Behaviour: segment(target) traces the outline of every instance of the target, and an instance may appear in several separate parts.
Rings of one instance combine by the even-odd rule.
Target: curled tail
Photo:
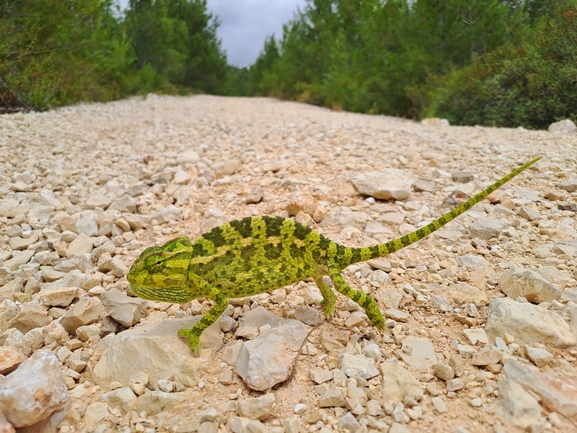
[[[425,226],[413,232],[391,241],[382,244],[364,248],[351,248],[352,251],[346,255],[350,257],[351,261],[346,265],[358,262],[385,256],[401,249],[420,240],[429,235],[468,210],[473,206],[481,201],[489,195],[542,158],[538,157],[523,165],[490,186],[464,203],[437,219]]]

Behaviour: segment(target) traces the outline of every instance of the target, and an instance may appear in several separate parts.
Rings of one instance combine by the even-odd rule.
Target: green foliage
[[[0,5],[0,76],[11,89],[19,94],[32,105],[41,108],[84,100],[104,101],[126,95],[131,91],[132,81],[129,70],[132,54],[130,42],[114,16],[118,13],[111,0],[71,0],[67,2],[51,0],[7,0]]]
[[[38,109],[84,101],[106,101],[137,93],[160,92],[181,94],[199,91],[222,93],[225,89],[227,65],[215,32],[219,23],[206,11],[206,0],[132,0],[130,8],[124,17],[113,0],[4,0],[0,5],[0,103],[15,105],[27,103]]]
[[[136,68],[145,74],[147,84],[143,84],[141,91],[160,90],[169,83],[175,86],[193,88],[207,92],[218,93],[224,86],[226,70],[226,59],[220,47],[220,43],[215,33],[219,23],[206,11],[206,0],[131,0],[129,9],[126,14],[126,25],[136,57]],[[158,76],[153,78],[147,68],[151,68]]]
[[[429,106],[424,108],[426,114],[433,114],[448,118],[452,124],[475,124],[533,128],[546,128],[551,122],[565,118],[570,118],[577,122],[577,8],[569,7],[537,33],[535,40],[516,46],[509,44],[498,49],[481,58],[477,58],[467,67],[454,70],[448,74],[432,80],[427,87],[428,94],[420,99],[428,102]]]
[[[353,111],[416,117],[430,112],[431,78],[454,72],[471,63],[472,58],[480,58],[502,46],[517,46],[522,43],[534,41],[536,30],[547,24],[549,14],[553,15],[572,1],[558,0],[537,0],[520,2],[513,0],[387,0],[310,0],[293,21],[285,25],[281,41],[268,39],[260,56],[249,72],[248,94],[269,95]]]

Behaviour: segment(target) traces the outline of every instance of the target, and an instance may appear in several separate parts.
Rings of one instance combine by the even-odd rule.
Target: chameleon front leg
[[[195,278],[190,276],[193,280],[197,290],[199,287],[205,295],[214,302],[213,306],[191,329],[183,328],[178,331],[178,335],[182,337],[188,338],[188,343],[191,350],[197,356],[199,352],[199,340],[202,332],[216,321],[229,305],[227,299],[223,293],[215,287],[198,277]]]
[[[355,302],[363,308],[372,324],[382,331],[385,327],[385,321],[375,301],[369,296],[359,291],[357,291],[351,288],[342,277],[336,264],[329,264],[330,277],[334,283],[335,289]]]

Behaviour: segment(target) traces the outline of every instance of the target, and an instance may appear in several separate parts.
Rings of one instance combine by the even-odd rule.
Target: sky
[[[290,20],[299,7],[303,8],[306,2],[305,0],[207,0],[207,8],[211,13],[219,18],[221,23],[218,29],[218,35],[222,42],[222,47],[226,52],[229,65],[240,67],[247,67],[253,64],[264,46],[264,42],[267,37],[273,34],[277,37],[282,37],[282,25]],[[128,4],[128,0],[117,0],[124,9]]]

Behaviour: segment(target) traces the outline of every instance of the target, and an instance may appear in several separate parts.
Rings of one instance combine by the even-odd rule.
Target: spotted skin
[[[227,298],[236,298],[263,293],[310,278],[315,281],[323,297],[322,306],[327,319],[334,314],[336,297],[329,284],[322,279],[328,275],[336,290],[354,301],[364,309],[370,321],[379,329],[384,329],[384,319],[374,300],[370,296],[350,288],[339,272],[354,263],[388,255],[422,239],[437,230],[469,209],[540,159],[540,157],[528,162],[467,201],[429,224],[411,233],[386,243],[364,248],[351,248],[333,242],[314,230],[291,219],[267,216],[257,216],[229,222],[206,233],[193,242],[185,236],[168,241],[165,245],[147,248],[133,264],[127,277],[130,284],[132,293],[144,299],[175,303],[185,303],[197,298],[208,297],[215,304],[192,329],[181,329],[178,335],[188,338],[190,348],[194,353],[198,352],[200,334],[219,318],[228,305]]]

